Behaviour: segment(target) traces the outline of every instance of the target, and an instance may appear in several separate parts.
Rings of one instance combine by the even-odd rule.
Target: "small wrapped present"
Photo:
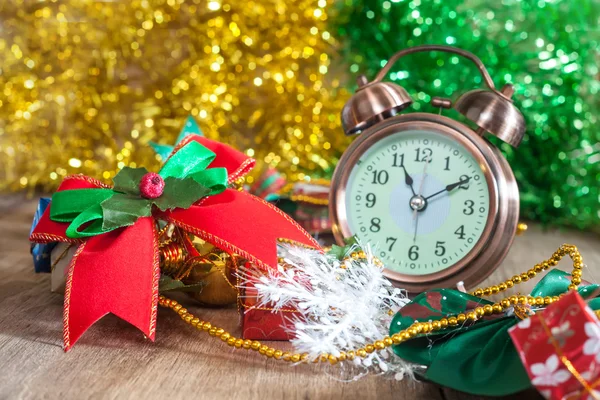
[[[544,310],[520,322],[509,330],[509,332],[532,383],[545,398],[555,400],[587,399],[592,400],[600,399],[600,321],[577,291],[570,291]],[[595,303],[600,299],[594,299]]]
[[[51,272],[51,267],[52,263],[51,256],[53,250],[57,244],[56,242],[49,242],[47,243],[31,243],[31,247],[30,250],[32,255],[35,272]],[[30,236],[34,230],[42,216],[50,204],[51,200],[44,197],[39,199],[38,205],[33,219],[30,231]]]
[[[530,388],[532,383],[508,331],[521,321],[517,315],[525,315],[533,310],[527,308],[520,310],[512,306],[499,314],[485,315],[474,322],[468,322],[446,329],[440,329],[393,346],[395,354],[404,360],[423,367],[415,372],[422,378],[453,389],[476,395],[493,396],[508,396]],[[410,327],[414,322],[433,321],[452,315],[464,314],[478,307],[493,306],[491,301],[452,289],[435,289],[417,295],[410,303],[399,310],[390,327],[390,336]],[[535,297],[549,297],[560,296],[568,292],[572,277],[564,271],[551,270],[537,283],[529,294]],[[578,289],[583,298],[592,298],[600,287],[584,281]],[[588,305],[595,310],[600,309],[600,298],[589,301]]]
[[[286,184],[285,178],[275,168],[269,167],[264,170],[259,177],[250,188],[250,192],[255,195],[268,201],[273,201],[279,198],[277,194]]]
[[[271,304],[261,305],[258,291],[255,287],[256,277],[248,274],[238,274],[238,285],[240,292],[240,308],[242,315],[242,337],[255,340],[290,340],[294,338],[294,326],[291,316],[298,311],[288,308],[284,308],[274,311]],[[253,269],[252,264],[246,263],[244,268],[249,269]]]
[[[275,311],[268,305],[259,304],[258,295],[253,283],[261,274],[261,269],[237,255],[231,255],[203,240],[179,228],[175,228],[168,238],[160,238],[163,244],[160,248],[161,262],[161,272],[176,281],[180,281],[191,288],[195,285],[199,285],[201,290],[185,290],[190,296],[202,304],[209,306],[222,306],[236,304],[241,314],[242,338],[256,340],[289,340],[293,338],[293,325],[289,321],[290,314],[298,311],[287,308]],[[243,270],[257,272],[256,274],[241,273],[239,268],[243,264]]]
[[[52,259],[51,282],[51,290],[52,292],[64,294],[65,291],[69,264],[75,253],[77,246],[67,243],[60,243],[60,241],[52,251],[51,255]]]
[[[51,273],[51,291],[64,294],[68,267],[69,263],[75,252],[75,248],[72,244],[50,241],[46,243],[31,243],[31,252],[33,259],[34,268],[36,273]],[[43,197],[39,199],[38,206],[34,215],[30,232],[32,234],[46,210],[50,206],[51,202],[50,198]]]
[[[328,200],[330,189],[330,181],[322,179],[314,179],[310,182],[303,182],[289,183],[282,188],[276,195],[272,194],[267,200],[273,201],[283,210],[292,216],[301,226],[312,234],[317,235],[331,233],[332,225],[329,215]]]

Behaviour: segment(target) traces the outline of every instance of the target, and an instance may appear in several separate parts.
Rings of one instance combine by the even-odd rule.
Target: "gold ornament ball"
[[[204,283],[205,285],[200,292],[193,292],[187,293],[194,299],[205,305],[220,306],[235,304],[237,300],[237,290],[235,286],[235,271],[233,259],[227,254],[221,251],[210,244],[192,235],[192,241],[197,250],[202,254],[204,258],[211,262],[199,262],[194,265],[187,276],[183,281],[187,284]]]
[[[189,293],[190,296],[204,305],[221,306],[235,304],[237,300],[237,291],[230,281],[226,277],[230,273],[227,263],[215,265],[209,272],[193,269],[189,276],[185,281],[186,284],[202,282],[206,284],[200,292]]]

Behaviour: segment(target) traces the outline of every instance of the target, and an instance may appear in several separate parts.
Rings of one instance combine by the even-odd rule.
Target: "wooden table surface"
[[[0,200],[0,399],[137,399],[142,398],[201,399],[282,399],[358,398],[363,399],[482,399],[428,383],[371,376],[352,382],[345,383],[336,378],[336,371],[326,366],[293,366],[260,357],[254,353],[232,349],[222,342],[200,333],[184,323],[169,310],[159,309],[156,342],[152,343],[133,327],[111,315],[107,316],[89,330],[68,354],[62,351],[62,296],[49,292],[50,274],[34,274],[29,252],[28,233],[36,202],[20,196],[4,195]],[[517,239],[502,267],[486,282],[497,282],[529,268],[538,261],[547,258],[562,242],[578,245],[589,268],[583,272],[588,280],[597,281],[592,275],[600,276],[600,236],[570,231],[543,231],[539,226],[530,226],[529,232]],[[202,309],[191,303],[186,306],[205,319],[238,333],[236,309]],[[516,399],[538,399],[534,391],[510,397]],[[569,261],[564,260],[559,267],[570,269]],[[531,288],[532,282],[520,290],[524,292]]]

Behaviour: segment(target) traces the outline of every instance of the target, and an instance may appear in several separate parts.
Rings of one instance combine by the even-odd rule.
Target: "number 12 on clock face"
[[[392,134],[370,147],[353,166],[348,179],[345,195],[347,222],[351,231],[363,241],[376,246],[376,255],[382,259],[388,269],[405,275],[419,275],[435,273],[448,268],[460,261],[472,250],[483,234],[490,209],[490,191],[481,165],[470,151],[460,143],[436,131],[414,130]]]

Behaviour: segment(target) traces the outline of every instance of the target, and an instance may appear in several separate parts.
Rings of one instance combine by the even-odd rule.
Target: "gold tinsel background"
[[[146,143],[151,140],[172,145],[187,115],[194,115],[206,136],[231,144],[264,163],[278,167],[293,179],[302,179],[307,171],[317,176],[329,170],[347,142],[339,126],[339,113],[347,96],[336,79],[327,79],[334,40],[327,30],[327,0],[266,0],[252,1],[230,0],[56,0],[12,0],[0,2],[0,166],[0,190],[34,189],[51,190],[68,174],[82,173],[108,181],[125,165],[158,168],[159,161]]]

